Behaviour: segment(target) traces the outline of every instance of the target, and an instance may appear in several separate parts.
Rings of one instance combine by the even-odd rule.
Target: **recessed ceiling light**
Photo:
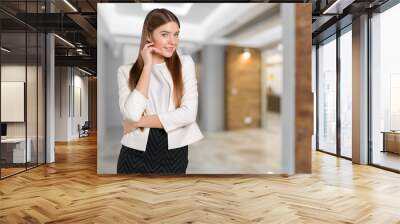
[[[251,57],[251,54],[249,49],[247,48],[245,48],[242,54],[243,59],[247,60],[248,59]]]
[[[179,16],[183,16],[187,15],[191,8],[193,4],[194,3],[181,3],[180,5],[176,4],[166,3],[141,3],[141,6],[144,11],[150,11],[157,8],[163,8],[167,9],[171,11],[175,14]]]

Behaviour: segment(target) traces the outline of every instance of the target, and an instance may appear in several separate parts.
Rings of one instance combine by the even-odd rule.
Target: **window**
[[[352,158],[352,38],[351,25],[342,31],[340,38],[340,103],[340,155],[345,157]]]
[[[318,52],[318,89],[318,126],[318,149],[324,151],[332,153],[336,153],[336,40],[336,36],[333,36],[324,43],[319,45]]]
[[[371,122],[370,129],[372,145],[371,152],[371,160],[372,164],[389,168],[391,169],[400,170],[400,107],[399,103],[400,93],[400,64],[398,59],[398,55],[400,51],[400,32],[396,28],[400,19],[400,4],[399,4],[381,13],[373,15],[371,19],[371,92],[370,102],[371,106],[370,117]]]

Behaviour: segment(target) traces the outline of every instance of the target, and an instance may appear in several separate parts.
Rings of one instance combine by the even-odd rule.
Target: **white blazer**
[[[191,144],[203,138],[203,136],[196,122],[198,103],[198,99],[197,82],[195,72],[195,66],[191,56],[181,56],[182,72],[184,88],[184,92],[180,108],[175,108],[173,93],[173,82],[169,71],[164,63],[160,64],[156,64],[152,66],[149,88],[148,99],[140,92],[135,89],[131,92],[128,85],[129,74],[132,64],[120,66],[118,70],[119,104],[122,115],[125,118],[133,121],[137,121],[141,118],[142,114],[148,115],[157,114],[163,127],[168,135],[168,149],[172,149],[177,148]],[[144,128],[144,132],[138,129],[124,135],[121,140],[121,144],[134,149],[145,151],[150,128]]]

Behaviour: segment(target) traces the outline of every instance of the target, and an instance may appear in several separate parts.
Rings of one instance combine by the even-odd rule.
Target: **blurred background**
[[[189,165],[186,173],[207,174],[280,173],[282,169],[281,164],[281,118],[280,114],[282,90],[282,35],[283,25],[280,4],[268,3],[158,3],[116,4],[98,4],[97,30],[98,64],[98,77],[103,76],[106,87],[103,93],[99,93],[98,102],[106,105],[106,121],[98,126],[106,129],[107,145],[103,151],[99,151],[98,166],[103,173],[115,173],[122,135],[121,120],[118,103],[117,70],[120,65],[133,63],[137,56],[143,21],[147,13],[154,8],[167,8],[178,16],[181,24],[180,41],[178,52],[182,54],[190,54],[195,62],[199,89],[199,104],[197,121],[206,138],[189,146]],[[105,69],[101,72],[99,66]]]

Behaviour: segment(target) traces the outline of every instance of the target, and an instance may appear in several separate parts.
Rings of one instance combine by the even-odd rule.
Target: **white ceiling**
[[[181,47],[194,48],[206,44],[234,44],[249,47],[256,47],[261,48],[275,42],[280,41],[282,30],[281,19],[279,13],[272,14],[259,20],[254,24],[254,20],[265,14],[269,10],[278,7],[276,4],[270,3],[98,3],[98,21],[98,26],[100,26],[104,21],[105,27],[99,27],[101,31],[100,36],[111,38],[120,42],[129,42],[134,44],[139,42],[143,22],[148,11],[143,10],[141,4],[145,4],[161,8],[166,8],[177,14],[185,7],[190,8],[186,15],[177,15],[181,24]]]
[[[201,3],[196,4],[192,4],[189,11],[187,15],[183,16],[179,16],[180,21],[190,23],[198,24],[217,7],[221,4],[219,3]],[[116,7],[116,13],[125,16],[133,16],[138,17],[143,19],[149,11],[144,11],[140,5],[147,4],[145,3],[135,3],[119,4],[118,2],[118,7]],[[175,10],[177,8],[183,8],[188,3],[147,3],[148,5],[155,5],[155,7],[166,8],[176,13]]]

